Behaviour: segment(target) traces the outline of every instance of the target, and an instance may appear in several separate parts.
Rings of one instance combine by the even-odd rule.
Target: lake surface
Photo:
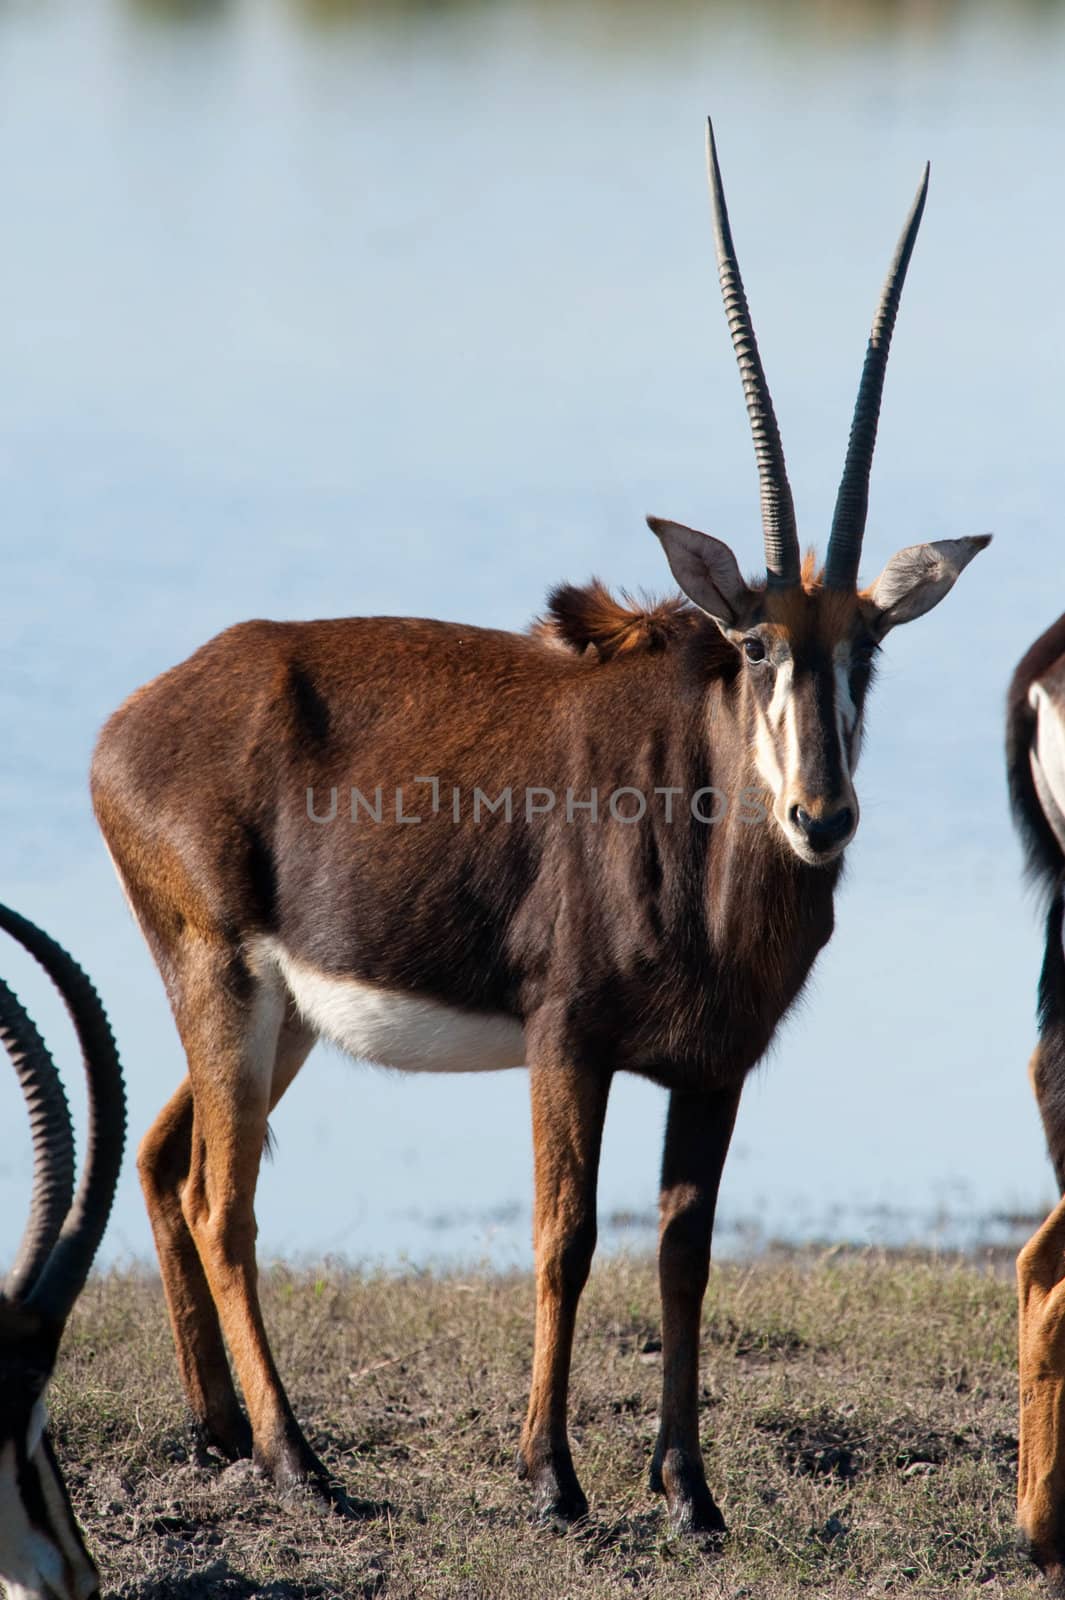
[[[721,1194],[727,1238],[968,1239],[990,1215],[1046,1206],[1053,1188],[1027,1083],[1040,938],[1007,814],[1001,755],[1004,686],[1022,650],[1065,606],[1062,486],[1065,12],[1058,5],[284,4],[277,0],[181,7],[58,0],[0,7],[0,523],[4,548],[0,890],[75,950],[106,996],[127,1067],[134,1142],[184,1072],[159,980],[122,901],[89,811],[85,775],[97,726],[129,691],[235,619],[395,611],[522,628],[555,581],[597,574],[632,590],[670,587],[644,513],[665,513],[728,539],[753,571],[761,549],[753,454],[716,285],[702,155],[703,115],[713,110],[741,262],[780,419],[804,537],[824,547],[868,324],[893,244],[926,156],[933,160],[931,195],[896,331],[862,569],[871,578],[898,545],[990,530],[996,537],[939,611],[890,637],[859,777],[863,812],[830,945],[804,1003],[748,1086]],[[278,1156],[264,1170],[258,1207],[263,1250],[384,1260],[528,1259],[530,1144],[524,1075],[402,1080],[317,1050],[275,1116]],[[617,1084],[606,1131],[601,1211],[641,1242],[653,1210],[665,1096],[627,1079]],[[11,1257],[28,1201],[29,1153],[17,1094],[0,1074],[0,1260]],[[28,962],[4,949],[2,968],[29,1001],[84,1104],[61,1013]],[[104,1257],[147,1256],[152,1248],[130,1158]]]

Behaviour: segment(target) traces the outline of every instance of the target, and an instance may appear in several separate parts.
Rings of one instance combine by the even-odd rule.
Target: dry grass
[[[1012,1518],[1016,1441],[1013,1287],[1008,1276],[987,1264],[833,1254],[714,1269],[703,1325],[703,1431],[710,1481],[733,1529],[727,1552],[719,1557],[667,1534],[661,1503],[644,1486],[656,1423],[660,1363],[654,1267],[617,1258],[598,1265],[583,1304],[571,1403],[575,1457],[593,1509],[586,1529],[563,1537],[533,1527],[513,1463],[530,1362],[533,1293],[529,1278],[485,1275],[372,1277],[329,1266],[318,1273],[275,1268],[264,1274],[264,1303],[282,1373],[312,1442],[353,1493],[381,1502],[380,1514],[358,1523],[323,1514],[303,1497],[281,1500],[247,1465],[199,1467],[189,1459],[180,1397],[159,1286],[151,1276],[115,1275],[93,1280],[70,1327],[52,1397],[57,1446],[109,1592],[126,1597],[461,1597],[470,1600],[635,1596],[784,1600],[789,1596],[1037,1595],[1037,1583],[1013,1548]]]

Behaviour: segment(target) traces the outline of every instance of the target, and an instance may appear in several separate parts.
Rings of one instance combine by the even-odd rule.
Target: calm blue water
[[[725,536],[756,569],[760,544],[752,452],[715,281],[702,159],[703,115],[714,110],[736,233],[807,537],[824,541],[865,337],[881,276],[925,157],[933,158],[932,191],[896,338],[874,483],[866,572],[915,539],[993,530],[997,539],[938,612],[891,638],[859,779],[864,812],[832,943],[805,1004],[748,1088],[722,1193],[723,1216],[773,1232],[898,1238],[947,1213],[955,1236],[992,1211],[1045,1205],[1053,1189],[1026,1081],[1039,942],[1006,812],[1000,753],[1003,687],[1023,647],[1065,604],[1061,487],[1064,12],[1055,6],[506,5],[302,7],[273,0],[200,7],[192,17],[112,0],[55,0],[0,9],[0,529],[4,540],[0,887],[77,951],[107,997],[127,1067],[136,1138],[183,1073],[178,1044],[158,979],[120,897],[88,810],[85,775],[96,727],[128,691],[237,618],[393,611],[523,627],[553,581],[599,573],[621,586],[664,589],[668,574],[642,519],[652,509]],[[259,1190],[263,1250],[398,1259],[443,1254],[526,1260],[531,1161],[524,1076],[400,1080],[317,1051],[275,1117],[279,1151]],[[604,1214],[653,1209],[664,1098],[645,1084],[619,1082],[608,1124],[602,1184]],[[29,1157],[16,1095],[0,1076],[0,1260],[12,1251],[26,1204]],[[131,1161],[104,1252],[112,1259],[151,1251]],[[3,961],[71,1069],[61,1015],[25,961],[5,950]]]

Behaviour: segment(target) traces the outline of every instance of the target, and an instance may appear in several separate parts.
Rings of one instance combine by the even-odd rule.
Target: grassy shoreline
[[[534,1527],[513,1467],[531,1356],[533,1292],[529,1275],[381,1273],[274,1266],[263,1273],[263,1301],[281,1371],[309,1437],[351,1492],[378,1503],[380,1514],[355,1523],[322,1514],[302,1496],[282,1499],[248,1466],[193,1461],[158,1279],[144,1271],[112,1272],[92,1279],[71,1324],[51,1396],[55,1435],[78,1512],[103,1571],[105,1593],[148,1598],[377,1596],[515,1600],[535,1597],[712,1596],[772,1600],[801,1595],[1038,1595],[1038,1581],[1013,1548],[1016,1431],[1014,1287],[1001,1257],[981,1261],[833,1250],[713,1268],[703,1321],[702,1432],[709,1479],[733,1532],[723,1557],[668,1535],[662,1503],[646,1489],[661,1371],[655,1266],[646,1258],[611,1257],[597,1265],[585,1296],[575,1354],[571,1409],[575,1461],[592,1505],[588,1526],[563,1538]]]

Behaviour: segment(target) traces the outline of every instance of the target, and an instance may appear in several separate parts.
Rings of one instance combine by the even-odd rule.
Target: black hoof
[[[537,1492],[534,1504],[534,1520],[540,1526],[555,1532],[564,1533],[587,1518],[589,1509],[587,1499],[579,1489],[575,1494],[564,1494],[555,1489],[545,1488]]]
[[[713,1548],[723,1548],[728,1531],[725,1519],[709,1491],[704,1488],[703,1492],[689,1497],[679,1497],[668,1502],[670,1526],[676,1535],[701,1537]]]
[[[342,1512],[348,1501],[343,1488],[317,1457],[300,1434],[296,1433],[294,1437],[285,1437],[279,1445],[261,1447],[255,1446],[253,1459],[273,1483],[279,1494],[307,1493],[312,1495],[326,1505]]]
[[[523,1454],[519,1453],[517,1467],[519,1478],[529,1481],[533,1490],[533,1518],[539,1525],[561,1532],[587,1518],[589,1506],[568,1453],[530,1466]]]
[[[678,1535],[697,1536],[706,1539],[710,1548],[722,1548],[727,1531],[726,1522],[706,1483],[702,1465],[679,1450],[669,1449],[660,1458],[657,1453],[650,1470],[649,1483],[652,1490],[666,1495],[671,1530]]]
[[[206,1466],[216,1463],[220,1456],[226,1463],[253,1457],[253,1442],[251,1428],[245,1416],[238,1410],[225,1426],[216,1426],[197,1420],[191,1420],[190,1427],[193,1459],[197,1465]]]
[[[389,1501],[378,1502],[349,1495],[340,1483],[324,1474],[304,1478],[294,1481],[288,1480],[284,1486],[277,1484],[278,1491],[287,1501],[301,1496],[316,1505],[323,1511],[351,1521],[370,1521],[394,1513]]]

